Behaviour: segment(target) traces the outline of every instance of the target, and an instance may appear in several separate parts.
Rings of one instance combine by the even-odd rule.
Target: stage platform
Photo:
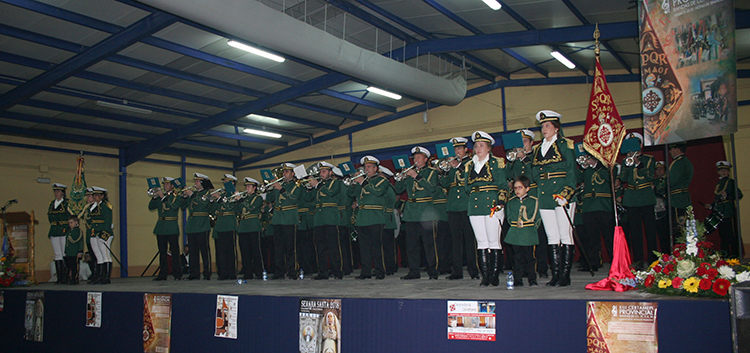
[[[658,302],[658,329],[659,352],[731,352],[731,318],[728,300],[668,297],[633,291],[622,293],[585,290],[584,285],[603,279],[607,273],[605,268],[592,277],[586,272],[574,272],[570,287],[545,287],[546,279],[540,279],[540,286],[525,286],[507,290],[502,277],[500,287],[479,287],[479,281],[468,279],[450,281],[446,279],[429,280],[425,274],[420,280],[400,280],[406,269],[383,280],[356,280],[353,275],[340,280],[250,280],[241,285],[234,281],[203,280],[185,281],[152,281],[151,277],[115,278],[110,285],[57,285],[50,283],[4,290],[4,310],[0,314],[0,352],[77,352],[88,345],[95,347],[93,351],[120,352],[142,352],[143,293],[172,293],[172,352],[298,352],[299,298],[342,299],[342,352],[463,352],[488,350],[502,352],[586,352],[586,301]],[[492,300],[496,301],[497,337],[495,342],[447,340],[447,300]],[[213,328],[217,294],[239,296],[238,340],[213,337]],[[45,291],[44,343],[23,340],[26,291]],[[102,328],[84,327],[86,292],[103,292]]]

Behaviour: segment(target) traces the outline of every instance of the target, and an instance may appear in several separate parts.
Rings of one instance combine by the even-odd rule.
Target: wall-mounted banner
[[[216,315],[214,336],[217,337],[237,339],[237,325],[238,303],[238,296],[217,295]]]
[[[44,320],[44,291],[28,291],[26,296],[25,319],[24,318],[25,330],[24,338],[30,341],[43,342]]]
[[[143,341],[144,353],[167,353],[170,351],[171,329],[171,320],[172,298],[171,294],[156,294],[144,293],[144,300],[143,323]]]
[[[639,8],[642,98],[644,121],[644,145],[656,145],[731,134],[737,131],[737,105],[734,1],[729,0],[640,0]]]
[[[627,352],[654,353],[658,352],[657,317],[658,302],[602,302],[592,301],[587,303],[587,331],[586,336],[588,353],[610,353]]]
[[[496,326],[495,305],[495,301],[448,301],[447,305],[448,323],[447,321],[448,339],[463,340],[492,341],[496,341]]]
[[[102,292],[87,292],[86,311],[86,327],[101,327],[101,320],[102,298]]]
[[[341,299],[308,299],[300,298],[299,321],[299,353],[341,353]]]

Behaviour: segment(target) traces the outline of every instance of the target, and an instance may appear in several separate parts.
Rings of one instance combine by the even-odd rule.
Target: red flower
[[[721,260],[717,261],[717,262],[715,266],[717,268],[719,268],[728,264],[726,262],[725,260]]]
[[[680,253],[680,251],[676,249],[676,250],[673,251],[673,256],[675,257],[679,257]]]
[[[669,261],[669,255],[665,254],[662,254],[662,261],[667,262]]]
[[[726,296],[729,288],[731,284],[728,280],[720,278],[720,279],[715,280],[717,281],[713,284],[713,291],[717,294],[721,296]]]
[[[702,262],[700,265],[701,268],[705,268],[707,270],[712,268],[711,264],[706,262]]]
[[[702,248],[699,248],[698,251],[698,257],[702,259],[703,258],[705,257],[705,254]]]
[[[682,284],[683,280],[683,279],[679,277],[677,277],[672,280],[672,284],[673,288],[679,289]]]
[[[656,273],[660,273],[662,271],[662,267],[660,265],[656,265],[653,269]]]
[[[664,267],[663,272],[664,274],[668,275],[672,272],[674,271],[674,266],[671,264],[669,264]]]
[[[648,288],[650,288],[653,284],[655,279],[653,275],[648,275],[650,276],[647,276],[644,282],[644,286]]]
[[[707,269],[701,266],[700,268],[699,266],[696,272],[698,276],[705,276],[707,273]]]
[[[701,279],[700,283],[699,284],[699,288],[702,290],[710,290],[712,286],[712,281],[708,279]]]
[[[708,278],[712,280],[716,278],[718,275],[718,270],[712,268],[707,271]]]

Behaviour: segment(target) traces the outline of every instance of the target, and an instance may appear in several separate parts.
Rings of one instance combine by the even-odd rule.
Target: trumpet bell
[[[511,150],[506,153],[506,160],[510,162],[511,162],[515,161],[518,157],[518,155],[517,151],[513,150]]]

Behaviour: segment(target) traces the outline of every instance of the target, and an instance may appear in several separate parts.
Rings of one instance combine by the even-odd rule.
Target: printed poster
[[[461,340],[496,341],[496,326],[495,301],[447,301],[448,326],[448,339]]]
[[[102,292],[87,292],[86,313],[86,327],[101,327]]]
[[[600,302],[592,301],[587,303],[587,331],[586,336],[588,353],[616,353],[625,352],[654,353],[658,352],[657,317],[658,302]]]
[[[737,131],[737,104],[734,1],[730,0],[639,0],[639,11],[642,99],[644,120],[644,145],[656,145],[731,134]]]
[[[214,335],[217,337],[237,339],[237,324],[238,302],[238,296],[233,296],[217,295],[217,300],[215,324],[215,330]]]
[[[299,322],[299,349],[300,353],[341,353],[341,299],[300,299]]]
[[[25,331],[24,338],[30,341],[43,342],[44,306],[44,291],[31,291],[27,293],[25,312]]]
[[[144,298],[143,327],[143,341],[144,353],[167,353],[170,349],[171,325],[171,306],[172,298],[171,294],[153,294],[145,293]]]

